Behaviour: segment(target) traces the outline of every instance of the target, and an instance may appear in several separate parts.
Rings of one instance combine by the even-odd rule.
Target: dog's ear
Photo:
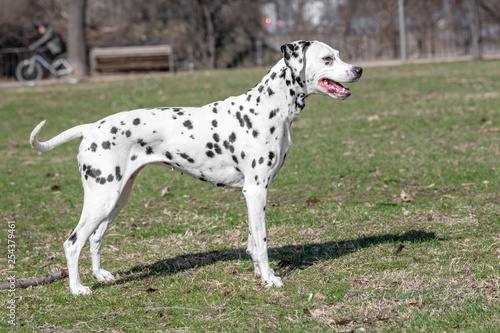
[[[307,47],[312,43],[308,41],[297,41],[292,43],[281,45],[281,51],[283,55],[285,63],[292,71],[292,72],[296,77],[300,77],[302,71],[304,67],[304,58]]]

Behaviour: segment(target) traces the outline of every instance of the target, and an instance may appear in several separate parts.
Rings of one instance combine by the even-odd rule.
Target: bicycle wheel
[[[80,82],[82,79],[84,75],[84,68],[82,64],[78,59],[72,58],[66,58],[67,63],[69,64],[71,68],[71,72],[68,74],[64,74],[59,77],[66,83],[74,84]]]
[[[37,84],[41,80],[43,76],[43,70],[41,65],[36,61],[34,65],[30,70],[31,60],[27,59],[19,63],[16,67],[15,75],[18,80],[24,85],[29,86],[33,86]]]

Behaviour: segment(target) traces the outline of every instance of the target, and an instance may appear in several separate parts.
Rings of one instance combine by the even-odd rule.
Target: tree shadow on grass
[[[281,276],[286,276],[298,269],[305,269],[313,265],[317,261],[321,261],[338,258],[344,255],[372,246],[385,243],[418,242],[440,240],[433,232],[411,230],[398,235],[390,234],[360,237],[356,239],[336,242],[332,241],[328,242],[299,245],[288,245],[269,249],[270,260],[280,260],[276,271]],[[123,284],[132,281],[145,279],[152,276],[173,274],[201,266],[210,265],[222,261],[245,260],[249,258],[244,248],[225,250],[213,251],[183,255],[158,261],[152,264],[136,266],[127,271],[119,272],[120,278],[112,284]],[[96,289],[109,284],[97,283],[92,288]]]

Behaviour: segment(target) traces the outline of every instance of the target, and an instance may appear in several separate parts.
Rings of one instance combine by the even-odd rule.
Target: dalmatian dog
[[[146,165],[153,164],[165,166],[215,185],[241,188],[247,203],[249,228],[247,252],[253,260],[255,273],[267,287],[282,287],[283,283],[270,267],[268,256],[265,215],[267,197],[271,182],[282,166],[292,143],[290,133],[291,124],[304,107],[308,96],[312,94],[324,95],[343,101],[352,93],[342,83],[357,82],[362,74],[362,68],[345,63],[339,57],[339,52],[318,41],[297,41],[281,47],[283,57],[264,77],[257,85],[244,94],[199,107],[166,107],[143,109],[120,112],[93,123],[79,125],[65,131],[45,142],[39,142],[37,138],[45,122],[41,122],[31,133],[30,144],[36,151],[45,152],[76,138],[81,138],[78,155],[78,164],[84,191],[83,210],[78,224],[64,244],[64,248],[69,272],[69,286],[72,294],[90,294],[91,290],[81,284],[78,269],[79,255],[84,244],[89,238],[93,276],[99,281],[114,281],[114,276],[103,268],[101,262],[101,249],[103,236],[108,226],[126,204],[136,176]]]

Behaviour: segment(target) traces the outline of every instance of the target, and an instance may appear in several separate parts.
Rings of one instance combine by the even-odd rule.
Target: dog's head
[[[341,100],[348,98],[351,94],[350,89],[343,86],[342,83],[357,82],[362,75],[363,69],[343,62],[339,57],[338,51],[321,42],[315,41],[297,41],[292,43],[283,45],[281,48],[284,58],[285,63],[289,67],[296,78],[300,78],[299,83],[304,82],[308,94],[315,93],[329,96]]]

